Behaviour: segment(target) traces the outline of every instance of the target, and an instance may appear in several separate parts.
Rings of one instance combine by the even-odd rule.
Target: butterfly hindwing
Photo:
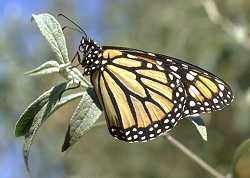
[[[199,114],[213,111],[220,110],[231,103],[233,99],[232,91],[228,84],[226,84],[223,80],[211,73],[197,66],[191,64],[185,61],[171,57],[159,54],[150,53],[145,51],[127,48],[114,47],[126,53],[134,55],[148,60],[149,62],[153,60],[163,69],[177,77],[181,81],[184,86],[186,94],[186,102],[184,110],[184,116],[190,116]]]
[[[163,68],[168,68],[180,79],[183,84],[187,94],[187,100],[186,105],[184,111],[184,116],[190,116],[194,115],[213,111],[220,110],[231,103],[233,99],[232,91],[229,86],[223,80],[207,71],[198,67],[181,60],[167,56],[159,55],[159,57],[163,63]]]

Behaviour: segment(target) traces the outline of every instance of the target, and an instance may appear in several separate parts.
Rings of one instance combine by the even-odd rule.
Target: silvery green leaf
[[[46,108],[43,115],[43,118],[47,118],[47,117],[51,111],[60,100],[64,91],[67,89],[65,88],[70,88],[69,85],[69,83],[65,82],[63,83],[62,83],[54,87],[50,93],[48,101],[48,103],[46,103]]]
[[[87,92],[82,96],[82,97],[80,102],[73,114],[66,134],[64,143],[62,147],[62,151],[66,151],[66,150],[80,139],[90,128],[94,126],[95,123],[99,118],[102,113],[102,112],[96,105],[93,100]]]
[[[241,158],[245,155],[249,154],[250,152],[250,139],[245,140],[243,143],[241,143],[238,147],[234,155],[234,156],[231,168],[232,176],[233,177],[235,178],[239,176],[238,175],[236,171],[236,166],[238,162],[240,159]]]
[[[28,74],[32,76],[39,75],[50,74],[54,73],[58,73],[59,71],[59,65],[57,61],[48,61],[42,64],[38,67],[32,70],[25,73],[26,74]]]
[[[70,88],[73,86],[68,83],[62,83],[55,87],[54,87],[49,90],[45,92],[29,105],[21,115],[19,119],[16,124],[15,130],[15,134],[17,137],[20,136],[24,136],[29,130],[33,122],[34,118],[43,107],[47,104],[48,104],[48,108],[47,106],[45,112],[48,116],[51,111],[51,109],[60,98],[61,97],[60,92],[61,92],[65,89]]]
[[[58,62],[63,63],[68,63],[69,61],[68,54],[66,46],[65,38],[63,33],[62,28],[55,18],[52,15],[48,14],[44,13],[46,14],[32,15],[32,18],[36,23],[43,36],[44,36],[49,43],[52,49],[56,54],[56,59],[57,57]]]
[[[43,106],[41,110],[36,114],[30,126],[28,131],[25,133],[25,137],[23,147],[23,154],[26,167],[29,172],[29,170],[28,159],[31,145],[34,137],[38,130],[41,126],[44,121],[48,119],[47,118],[57,110],[67,103],[82,96],[84,94],[82,93],[75,93],[77,94],[72,94],[61,98],[52,108],[51,106],[52,105],[48,103]],[[48,109],[49,108],[51,109]]]
[[[51,88],[50,90],[49,90],[45,92],[29,105],[21,115],[19,119],[16,124],[15,129],[15,136],[23,136],[28,132],[30,128],[34,118],[37,114],[43,107],[48,101],[48,99],[52,90]]]
[[[29,168],[28,159],[31,145],[34,137],[37,132],[37,131],[40,127],[42,123],[43,118],[42,117],[44,108],[42,108],[41,112],[38,112],[33,119],[33,120],[30,126],[28,131],[27,132],[26,134],[25,132],[23,147],[23,155],[25,163],[26,168],[29,173]]]
[[[199,133],[203,139],[203,140],[207,141],[207,133],[206,126],[203,121],[201,117],[199,116],[197,117],[192,117],[190,118],[192,122],[196,127]]]

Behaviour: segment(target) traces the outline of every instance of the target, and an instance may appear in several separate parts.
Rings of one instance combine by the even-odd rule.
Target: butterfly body
[[[79,47],[78,56],[78,61],[84,68],[83,75],[89,75],[99,101],[105,113],[108,127],[111,135],[121,140],[128,142],[143,142],[153,139],[171,129],[177,124],[178,120],[190,116],[195,116],[204,113],[219,110],[232,102],[233,97],[231,89],[226,83],[216,76],[198,67],[181,60],[167,56],[130,48],[107,46],[100,46],[90,39],[83,38]]]

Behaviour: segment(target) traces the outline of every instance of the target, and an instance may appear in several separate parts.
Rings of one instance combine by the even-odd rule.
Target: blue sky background
[[[32,14],[45,13],[43,12],[56,13],[65,13],[59,9],[52,9],[54,1],[8,0],[0,0],[0,24],[2,27],[0,33],[0,37],[5,39],[9,37],[8,41],[12,44],[10,31],[19,33],[18,30],[22,30],[23,33],[13,35],[13,39],[17,36],[19,43],[13,45],[17,54],[22,54],[27,55],[21,59],[27,60],[26,63],[30,63],[30,56],[34,55],[34,47],[39,44],[42,38],[38,32],[34,33],[30,33],[30,26],[32,26],[34,32],[35,27],[30,20]],[[13,129],[13,125],[8,125],[9,123],[5,120],[6,116],[5,113],[0,111],[0,132],[1,138],[6,138],[0,140],[0,151],[1,155],[0,164],[0,178],[25,178],[28,176],[25,170],[22,154],[22,143],[20,138],[14,139]],[[102,10],[104,2],[103,0],[93,0],[85,1],[83,5],[82,0],[71,1],[71,11],[78,14],[73,14],[78,17],[75,21],[81,25],[85,24],[79,20],[84,18],[88,18],[94,21],[91,26],[89,26],[87,31],[95,38],[100,41],[102,40],[97,30],[98,22],[101,22]],[[0,57],[0,80],[4,81],[8,76],[10,72],[10,64],[9,57],[3,53]],[[56,166],[52,166],[54,174],[49,176],[55,178],[59,178],[63,177],[63,165],[57,162]],[[35,170],[39,165],[39,160],[33,160],[31,155],[33,172],[39,172],[39,170]],[[17,21],[18,23],[17,30],[12,27]],[[31,153],[36,152],[36,148],[35,145],[32,149]],[[53,162],[47,158],[48,163],[53,165]],[[17,112],[12,117],[17,118],[18,114]],[[59,171],[56,171],[57,167]],[[32,176],[38,176],[37,174]],[[39,177],[43,177],[40,174]]]

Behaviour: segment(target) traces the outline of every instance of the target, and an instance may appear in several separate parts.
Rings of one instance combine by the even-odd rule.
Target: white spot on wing
[[[187,72],[186,77],[187,79],[191,81],[193,81],[195,77],[192,75],[188,73]]]
[[[200,95],[199,91],[196,89],[197,88],[192,85],[190,85],[189,92],[190,94],[193,93],[198,96]]]
[[[173,73],[179,80],[181,78],[180,75],[176,74],[178,73],[173,72]]]
[[[183,92],[183,89],[180,87],[178,87],[178,91],[181,92]]]
[[[149,137],[154,137],[154,134],[150,134]]]
[[[169,119],[165,119],[164,122],[164,123],[168,123],[169,121]]]
[[[219,87],[222,92],[225,88],[223,84],[218,84]]]
[[[167,125],[166,124],[165,129],[169,129],[169,125]]]
[[[182,64],[182,68],[183,67],[187,69],[188,67],[188,65],[184,64]]]
[[[130,134],[130,131],[127,131],[125,134],[126,136]]]
[[[156,61],[158,65],[162,65],[162,61]]]
[[[107,62],[107,60],[103,60],[102,63],[102,64],[106,64]]]
[[[157,64],[157,68],[162,71],[164,70],[164,68],[158,65]]]
[[[171,69],[176,72],[178,69],[178,67],[174,66],[170,66],[170,70]]]
[[[147,63],[146,67],[147,65],[147,68],[152,68],[154,66],[150,63]]]
[[[136,139],[138,138],[138,135],[135,135],[133,136],[135,140]]]
[[[218,99],[214,98],[213,101],[214,103],[218,103]]]
[[[170,80],[173,80],[173,76],[174,75],[170,74],[169,75]]]
[[[161,131],[163,130],[159,129],[157,131],[158,134],[162,132]]]
[[[193,101],[190,101],[189,105],[192,107],[196,105],[197,104]]]
[[[132,59],[136,59],[137,57],[133,55],[129,54],[127,54],[127,57]]]
[[[149,52],[148,55],[155,57],[154,56],[156,55],[154,54]]]
[[[221,84],[223,84],[223,82],[217,79],[215,79],[216,81],[217,82]]]

